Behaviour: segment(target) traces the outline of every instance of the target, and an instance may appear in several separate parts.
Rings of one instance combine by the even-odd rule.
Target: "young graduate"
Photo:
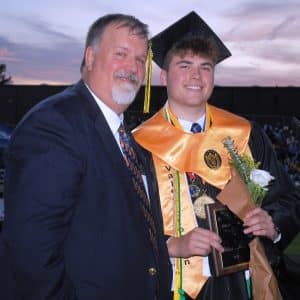
[[[299,193],[280,166],[270,143],[263,131],[256,125],[243,118],[208,104],[209,99],[213,91],[215,67],[220,62],[231,55],[229,51],[218,37],[194,11],[152,38],[153,59],[161,68],[161,83],[167,87],[168,98],[165,106],[150,119],[137,128],[134,134],[138,143],[151,152],[154,160],[158,181],[165,233],[168,237],[167,244],[170,257],[175,259],[173,287],[174,297],[178,299],[184,294],[186,298],[211,300],[230,299],[247,299],[252,296],[247,287],[244,270],[218,277],[214,276],[207,257],[212,253],[212,249],[221,253],[224,252],[224,242],[219,235],[209,229],[204,204],[219,202],[217,195],[226,188],[233,177],[229,163],[228,153],[223,144],[224,138],[230,136],[234,141],[239,153],[246,153],[261,163],[260,168],[266,170],[275,178],[261,206],[250,210],[243,216],[244,234],[250,234],[260,239],[268,249],[266,253],[272,265],[279,261],[279,257],[275,255],[276,251],[284,249],[290,242],[299,230]],[[280,291],[267,259],[262,264],[269,270],[269,274],[259,275],[255,267],[258,263],[257,256],[262,256],[263,250],[258,250],[251,248],[253,295],[253,299],[281,299]],[[229,208],[238,203],[240,195],[234,189],[232,198],[228,204]]]

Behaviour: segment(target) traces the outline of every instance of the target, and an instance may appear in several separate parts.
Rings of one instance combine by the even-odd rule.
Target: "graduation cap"
[[[218,63],[232,55],[223,43],[208,25],[193,11],[188,14],[171,25],[160,33],[153,37],[150,41],[150,47],[148,52],[147,65],[146,78],[144,102],[144,113],[148,113],[150,106],[151,79],[152,71],[152,59],[156,62],[159,67],[163,69],[163,63],[168,52],[176,43],[180,43],[182,41],[197,38],[212,40],[217,49],[218,56],[215,63]]]
[[[205,39],[212,39],[217,48],[218,52],[217,64],[232,54],[230,52],[223,43],[207,24],[193,11],[188,14],[155,36],[151,40],[151,45],[153,53],[153,60],[157,63],[160,68],[162,68],[165,57],[168,52],[174,44],[183,40],[197,37]]]

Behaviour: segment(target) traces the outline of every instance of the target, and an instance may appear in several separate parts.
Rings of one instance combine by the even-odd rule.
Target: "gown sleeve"
[[[299,232],[300,226],[300,191],[293,183],[281,164],[277,159],[276,154],[269,139],[262,129],[257,124],[253,123],[252,128],[249,145],[253,156],[255,160],[261,162],[260,168],[270,172],[275,178],[269,187],[268,193],[263,202],[262,207],[272,216],[274,224],[278,227],[281,233],[281,238],[279,242],[274,244],[273,242],[267,239],[262,239],[264,244],[266,254],[277,278],[280,290],[284,300],[291,300],[299,298],[300,288],[300,263],[295,261],[294,259],[285,255],[284,251]]]

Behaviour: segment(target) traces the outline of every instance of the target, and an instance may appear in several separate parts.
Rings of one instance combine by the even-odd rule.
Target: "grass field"
[[[285,253],[288,255],[293,255],[291,256],[295,255],[300,256],[300,232],[293,241],[286,250]]]

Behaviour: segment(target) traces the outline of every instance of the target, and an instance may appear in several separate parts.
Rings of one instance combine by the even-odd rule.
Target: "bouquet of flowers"
[[[260,162],[255,162],[252,158],[245,154],[240,155],[237,150],[231,137],[228,137],[224,139],[223,143],[229,154],[230,158],[230,164],[234,166],[237,171],[246,185],[253,201],[257,206],[260,206],[268,190],[268,186],[271,180],[275,179],[270,173],[264,170],[258,169]]]

